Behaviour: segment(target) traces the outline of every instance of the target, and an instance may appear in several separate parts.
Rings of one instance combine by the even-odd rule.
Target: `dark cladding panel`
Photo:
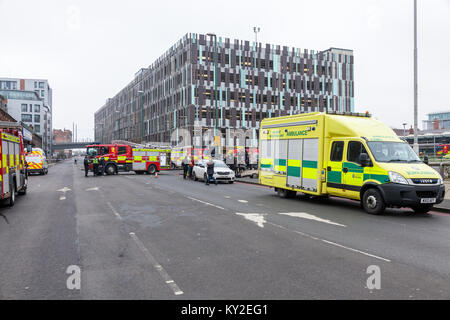
[[[231,67],[234,68],[236,67],[236,50],[232,49],[231,50],[230,54],[231,62]]]
[[[301,91],[301,77],[300,75],[296,75],[295,78],[295,91],[296,93],[300,93]]]
[[[245,89],[245,106],[248,110],[250,107],[250,93],[249,89]]]
[[[263,90],[265,86],[265,76],[264,72],[259,72],[258,80],[258,84],[259,90]]]
[[[203,85],[199,85],[198,88],[198,104],[200,105],[204,105],[205,103],[205,99],[204,95],[205,87]]]

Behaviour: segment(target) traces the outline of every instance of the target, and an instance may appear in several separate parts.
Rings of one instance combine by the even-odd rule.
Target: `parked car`
[[[233,183],[235,179],[235,175],[233,171],[222,161],[218,160],[214,160],[214,176],[218,182],[224,182]],[[205,182],[207,177],[206,170],[207,160],[201,160],[193,167],[193,177],[195,181],[201,180]]]

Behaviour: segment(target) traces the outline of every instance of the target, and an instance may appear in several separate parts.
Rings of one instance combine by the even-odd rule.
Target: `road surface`
[[[47,176],[31,176],[27,196],[17,196],[15,207],[0,207],[0,299],[450,299],[450,215],[440,213],[416,214],[407,210],[388,210],[383,216],[372,216],[365,213],[356,202],[336,199],[303,199],[300,195],[293,199],[281,199],[269,188],[241,183],[212,185],[182,179],[178,172],[161,172],[158,178],[147,175],[123,174],[112,176],[85,178],[81,162],[76,165],[69,161],[51,167]],[[68,266],[77,266],[81,271],[81,289],[68,289]]]

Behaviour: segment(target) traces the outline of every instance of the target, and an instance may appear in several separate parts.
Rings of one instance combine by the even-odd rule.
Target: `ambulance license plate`
[[[436,198],[422,198],[421,201],[421,203],[426,204],[431,204],[436,203]]]

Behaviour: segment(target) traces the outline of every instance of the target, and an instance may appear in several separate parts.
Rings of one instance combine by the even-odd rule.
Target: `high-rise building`
[[[217,127],[223,135],[227,129],[240,128],[252,131],[257,136],[260,121],[266,117],[273,117],[306,112],[331,110],[344,111],[354,111],[353,50],[333,48],[322,51],[310,50],[238,40],[199,34],[187,34],[154,63],[136,73],[133,81],[113,97],[107,100],[106,104],[95,113],[95,140],[107,143],[113,140],[123,140],[161,142],[172,142],[171,134],[175,129],[186,128],[192,132],[195,125],[201,125],[204,129]]]
[[[0,78],[0,90],[0,94],[8,96],[8,112],[12,114],[18,121],[22,121],[34,127],[36,133],[42,135],[43,149],[48,155],[52,154],[51,145],[52,147],[52,90],[47,80],[43,79],[31,79],[9,78]],[[24,105],[31,103],[33,106],[30,112],[29,105],[26,111]],[[17,102],[12,100],[19,100],[25,97],[28,102]],[[39,100],[42,102],[39,108],[34,106],[39,104]],[[11,97],[17,97],[20,99],[14,99]]]

